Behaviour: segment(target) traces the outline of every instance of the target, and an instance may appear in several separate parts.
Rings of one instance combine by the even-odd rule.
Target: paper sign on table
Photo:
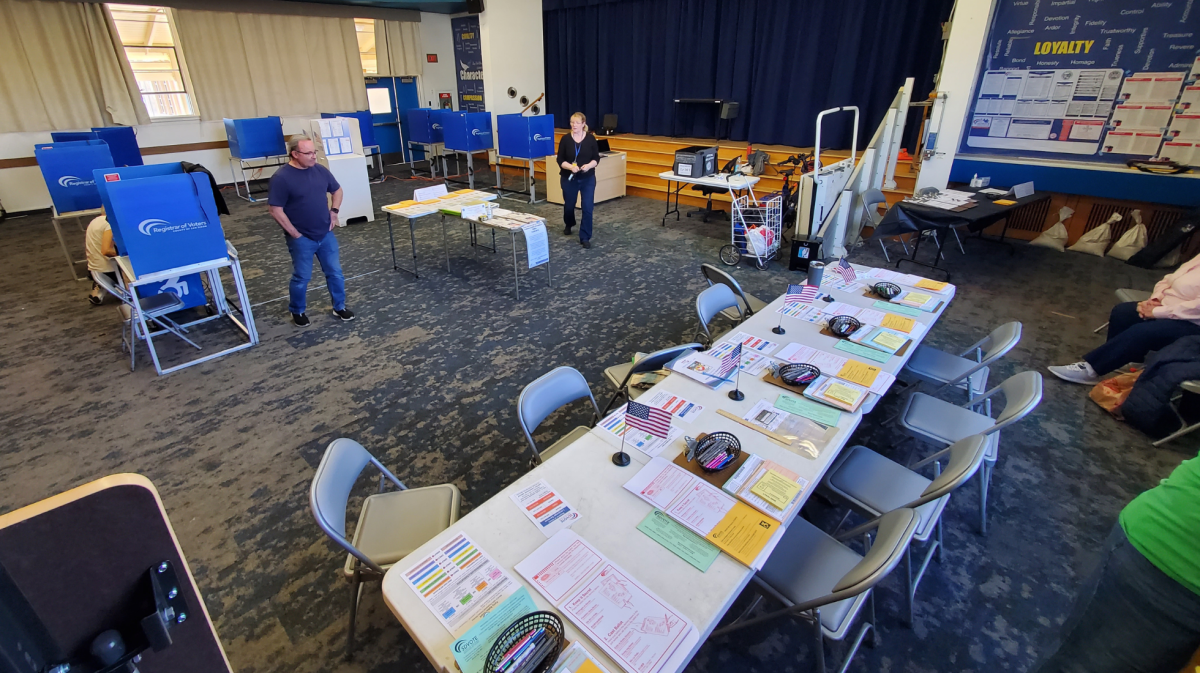
[[[791,362],[812,364],[823,372],[837,372],[845,365],[847,358],[796,343],[790,343],[781,350],[776,357]]]
[[[739,501],[735,501],[733,506],[705,537],[743,564],[755,568],[758,559],[781,524]]]
[[[840,422],[841,412],[824,405],[809,400],[793,397],[782,393],[777,399],[774,406],[790,413],[805,417],[829,427],[836,426]]]
[[[894,352],[903,346],[907,339],[892,333],[886,331],[878,333],[870,340],[889,350]]]
[[[672,519],[662,510],[654,509],[636,528],[702,572],[706,572],[720,553],[720,549]]]
[[[751,375],[758,375],[765,369],[770,362],[763,353],[752,351],[747,346],[743,345],[740,367],[741,371]],[[711,348],[706,355],[720,362],[736,345],[737,341],[725,341]],[[766,353],[778,346],[776,343],[762,340],[755,337],[748,337],[753,340],[768,347]]]
[[[722,346],[727,344],[731,347],[738,342],[742,342],[744,351],[752,351],[770,355],[780,344],[740,331],[723,340]],[[724,351],[720,354],[714,354],[714,357],[719,357],[728,351]]]
[[[526,588],[522,586],[502,603],[490,611],[460,638],[453,643],[451,650],[460,670],[464,673],[479,673],[483,671],[487,656],[496,639],[514,622],[525,615],[539,610]]]
[[[875,308],[882,309],[886,311],[912,317],[918,317],[923,313],[918,309],[893,303],[887,301],[877,300],[874,304]]]
[[[521,227],[525,237],[527,251],[528,267],[532,269],[549,261],[549,250],[545,222],[538,222]]]
[[[837,377],[869,388],[874,383],[876,376],[881,372],[880,368],[854,360],[848,360],[842,368],[836,375]]]
[[[543,478],[532,485],[518,490],[510,496],[513,501],[539,530],[548,538],[552,536],[560,530],[571,527],[580,518],[580,513],[568,504]]]
[[[848,352],[877,362],[884,363],[888,361],[892,355],[888,353],[846,340],[840,340],[835,346],[836,349]]]
[[[906,317],[890,313],[888,313],[882,321],[880,326],[891,329],[907,333],[911,333],[915,324],[915,320],[911,317]]]
[[[841,383],[835,381],[828,386],[824,393],[825,396],[844,403],[848,405],[855,405],[862,393]]]
[[[773,506],[781,510],[785,509],[792,501],[799,492],[801,488],[799,484],[787,478],[773,470],[767,470],[763,475],[751,488],[751,492],[763,498]]]
[[[673,393],[663,390],[658,390],[652,395],[644,395],[638,398],[639,403],[663,409],[672,413],[675,419],[691,422],[700,415],[704,407]]]
[[[911,306],[923,306],[933,300],[933,296],[928,294],[913,292],[907,292],[899,300]]]
[[[917,288],[930,290],[934,292],[942,292],[948,285],[948,283],[935,281],[927,279],[923,279],[916,283],[915,287]]]
[[[461,533],[412,566],[404,574],[405,581],[446,628],[455,636],[461,635],[480,618],[515,592],[519,584],[504,568],[479,549],[465,534]]]

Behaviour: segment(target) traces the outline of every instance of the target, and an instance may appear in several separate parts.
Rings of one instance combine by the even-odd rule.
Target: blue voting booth
[[[102,140],[108,144],[114,164],[118,166],[140,166],[144,163],[133,127],[93,127],[89,132],[51,132],[52,139],[54,143],[89,140]]]
[[[45,180],[56,210],[63,213],[99,208],[102,202],[92,175],[94,170],[114,167],[113,159],[107,144],[101,140],[82,140],[73,142],[49,143],[34,145],[35,157]]]
[[[115,241],[119,239],[119,250],[128,256],[135,273],[140,276],[228,257],[226,244],[208,176],[203,173],[184,173],[181,165],[176,163],[96,172],[94,176],[102,193]],[[203,297],[202,288],[196,295]]]
[[[554,142],[554,115],[532,116],[525,116],[521,114],[497,115],[498,154],[502,156],[526,159],[539,159],[556,153]]]
[[[409,136],[408,141],[423,144],[434,144],[443,142],[444,138],[441,118],[444,111],[439,109],[419,108],[408,109]]]
[[[472,152],[493,148],[491,112],[465,112],[443,111],[441,115],[441,121],[443,128],[443,141],[446,148],[453,151]]]
[[[283,156],[287,154],[281,119],[277,116],[259,118],[239,119],[224,118],[224,123],[231,157],[240,160],[257,159],[275,156]]]
[[[374,135],[374,131],[372,113],[368,110],[363,111],[340,113],[321,113],[321,118],[330,118],[341,117],[354,118],[358,120],[362,147],[371,147],[377,145]]]

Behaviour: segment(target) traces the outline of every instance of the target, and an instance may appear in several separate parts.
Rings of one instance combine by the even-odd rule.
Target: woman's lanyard
[[[581,147],[581,143],[574,141],[573,137],[572,139],[575,145],[575,157],[573,161],[573,164],[577,165],[578,158],[580,151]],[[573,173],[568,177],[568,182],[574,179],[575,174]]]

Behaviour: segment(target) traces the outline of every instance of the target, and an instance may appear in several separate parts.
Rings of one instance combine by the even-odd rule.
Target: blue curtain
[[[930,91],[942,54],[941,25],[948,18],[954,0],[542,0],[547,107],[563,128],[572,112],[583,111],[594,129],[606,112],[618,114],[620,132],[670,136],[674,98],[719,98],[740,102],[740,116],[728,127],[721,121],[721,134],[734,140],[808,147],[814,144],[816,114],[826,108],[857,104],[861,111],[859,144],[868,142],[905,77],[915,77],[914,101],[923,99]],[[676,133],[687,136],[716,137],[713,106],[680,106]],[[823,147],[849,147],[851,114],[833,116],[823,127]]]

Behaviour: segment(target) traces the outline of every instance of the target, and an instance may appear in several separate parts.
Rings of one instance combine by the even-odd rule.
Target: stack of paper
[[[806,388],[802,395],[837,408],[852,412],[856,411],[861,405],[869,392],[867,388],[841,379],[823,375],[817,379]]]
[[[724,491],[740,499],[764,514],[780,522],[784,521],[799,504],[800,496],[809,483],[806,479],[778,464],[755,455],[751,454],[746,461],[722,487]]]
[[[625,488],[653,506],[665,512],[673,519],[704,538],[743,564],[756,569],[761,568],[778,538],[779,522],[765,516],[700,478],[660,457],[656,457],[625,484]]]
[[[903,292],[891,300],[893,303],[914,308],[928,312],[933,312],[942,304],[943,300],[938,296],[932,293],[926,292],[920,292],[913,290],[903,291]]]
[[[657,673],[695,628],[689,620],[572,531],[564,529],[515,566],[516,571],[527,580],[584,634],[629,673]]]
[[[874,327],[866,325],[848,338],[852,341],[889,354],[894,354],[908,342],[909,338],[907,334],[897,331],[881,327]]]

